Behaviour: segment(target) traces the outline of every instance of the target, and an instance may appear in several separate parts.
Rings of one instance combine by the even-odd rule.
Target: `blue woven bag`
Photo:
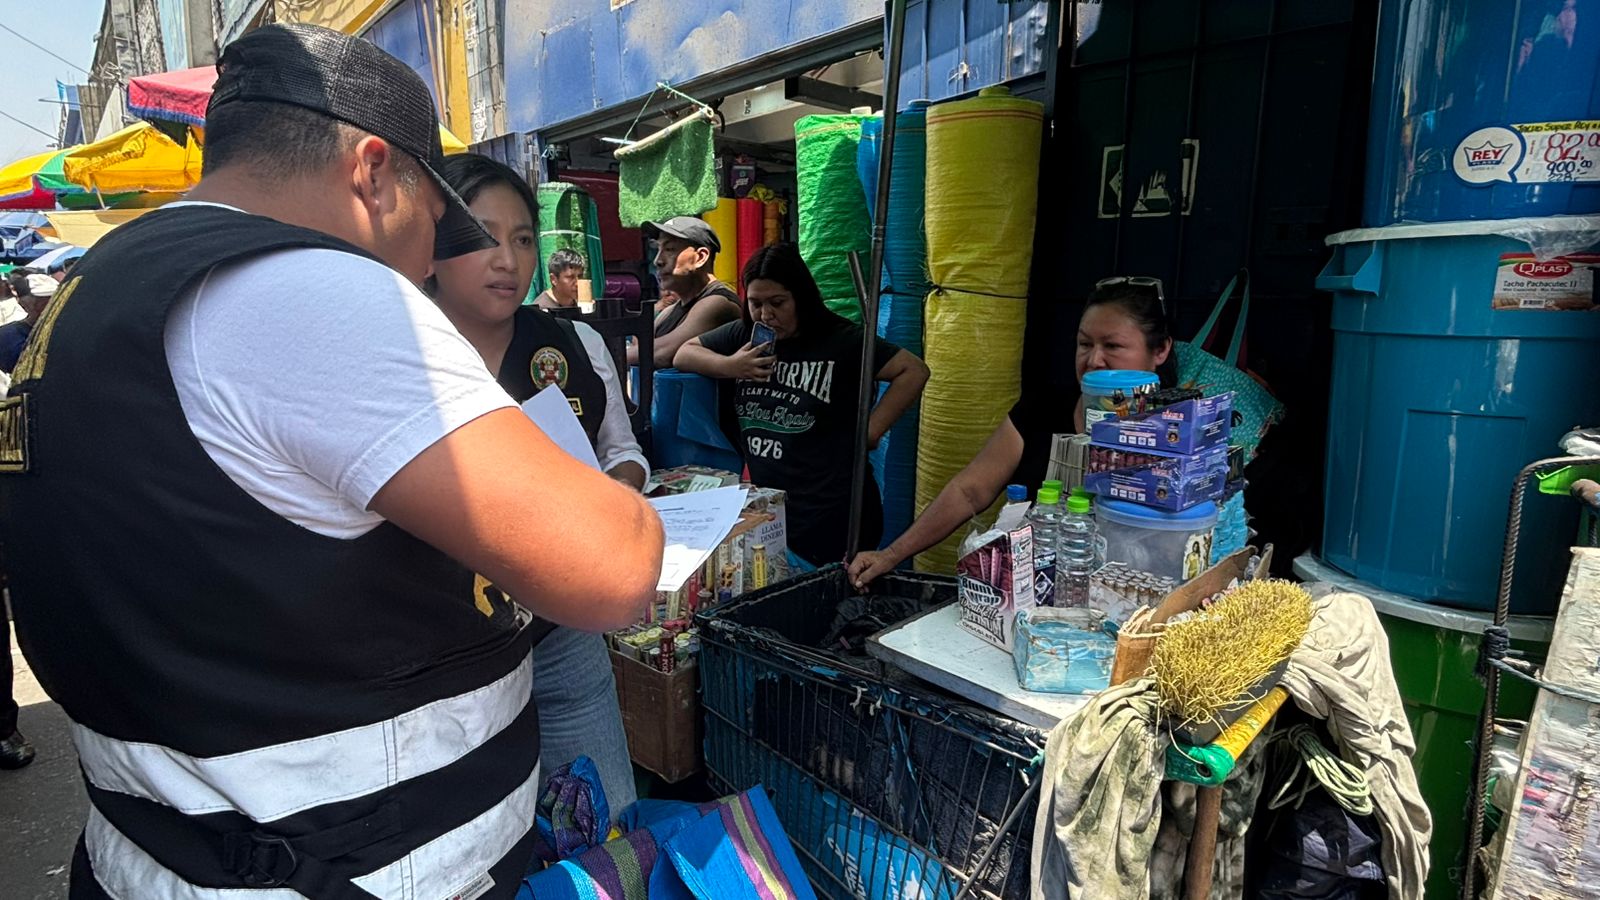
[[[1226,284],[1208,319],[1190,342],[1177,342],[1179,385],[1200,389],[1208,396],[1229,391],[1234,391],[1234,423],[1229,444],[1244,448],[1246,462],[1255,457],[1259,443],[1269,427],[1283,418],[1286,408],[1256,376],[1238,366],[1238,359],[1245,334],[1250,304],[1249,272],[1243,270]],[[1219,358],[1205,349],[1212,332],[1233,294],[1241,274],[1245,281],[1238,318],[1226,356]]]

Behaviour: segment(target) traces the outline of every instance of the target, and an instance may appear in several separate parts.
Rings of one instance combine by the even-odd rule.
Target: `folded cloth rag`
[[[1432,830],[1431,815],[1422,798],[1411,761],[1416,748],[1392,669],[1386,634],[1368,598],[1349,593],[1332,593],[1314,600],[1312,624],[1304,641],[1290,658],[1282,683],[1302,711],[1324,720],[1342,758],[1364,771],[1383,838],[1382,863],[1391,899],[1421,897],[1429,868],[1428,845]]]
[[[1152,679],[1142,678],[1108,688],[1051,732],[1046,745],[1041,798],[1036,818],[1032,862],[1033,900],[1059,900],[1064,897],[1094,900],[1146,900],[1150,897],[1150,859],[1161,822],[1161,786],[1165,770],[1165,740],[1157,730],[1158,703]]]
[[[610,815],[607,801],[598,771],[592,759],[580,755],[572,763],[562,766],[548,778],[537,807],[536,824],[546,852],[553,854],[544,858],[548,862],[564,859],[605,842],[609,832]]]

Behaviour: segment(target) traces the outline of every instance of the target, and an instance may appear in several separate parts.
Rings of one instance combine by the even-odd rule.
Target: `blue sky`
[[[59,104],[38,102],[41,98],[56,99],[56,82],[77,83],[86,80],[86,74],[19,39],[15,35],[0,28],[0,56],[3,60],[3,82],[8,89],[0,93],[0,111],[18,118],[52,135],[56,134],[61,110]],[[48,3],[0,0],[0,23],[84,69],[89,68],[96,38],[105,0],[52,0]],[[0,115],[0,165],[46,149],[53,140]]]

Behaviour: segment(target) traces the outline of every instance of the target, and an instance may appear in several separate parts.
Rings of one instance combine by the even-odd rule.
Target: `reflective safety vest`
[[[547,629],[452,559],[387,522],[351,541],[318,535],[264,508],[215,465],[189,429],[166,362],[163,334],[169,308],[218,265],[294,247],[363,251],[325,235],[217,206],[158,210],[112,232],[82,259],[39,321],[0,413],[0,499],[18,636],[43,686],[69,715],[93,808],[74,863],[73,896],[223,898],[227,889],[260,888],[250,898],[511,897],[532,854],[537,797],[538,717],[530,698],[532,645]],[[207,302],[251,303],[273,316],[273,297],[233,296]],[[307,273],[285,270],[286,285]]]

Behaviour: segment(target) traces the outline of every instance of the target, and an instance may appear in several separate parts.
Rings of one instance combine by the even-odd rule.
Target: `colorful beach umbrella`
[[[23,209],[45,209],[54,208],[56,203],[54,194],[42,187],[37,180],[37,175],[48,162],[61,155],[62,151],[48,151],[18,160],[0,168],[0,209],[14,210]]]
[[[193,187],[200,180],[202,165],[201,149],[189,134],[181,146],[149,123],[138,123],[97,141],[69,150],[64,154],[61,165],[67,181],[101,194],[127,192],[183,192]]]
[[[18,160],[0,169],[0,210],[54,209],[58,205],[71,209],[92,208],[113,208],[142,202],[146,198],[135,193],[98,194],[90,189],[67,180],[62,167],[63,159],[73,148],[66,150],[48,151]],[[163,195],[169,201],[171,196]]]

